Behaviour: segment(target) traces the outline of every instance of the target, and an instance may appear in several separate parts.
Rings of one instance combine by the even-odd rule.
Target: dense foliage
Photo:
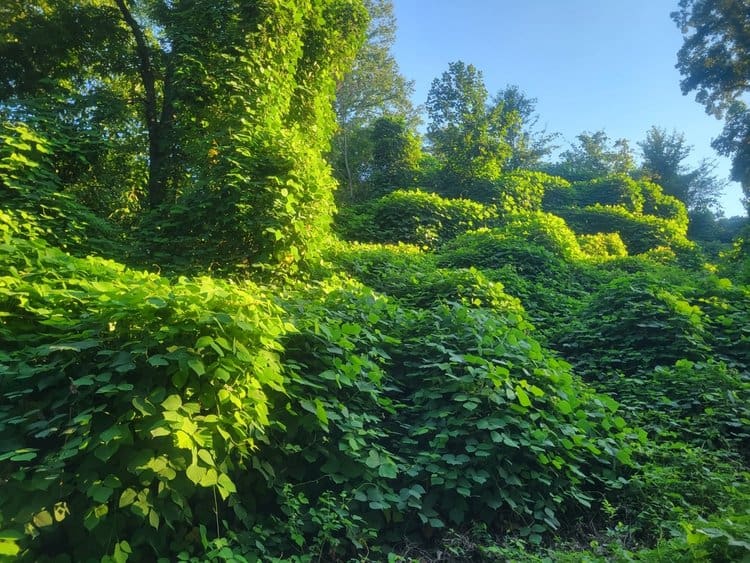
[[[750,188],[750,174],[748,141],[750,137],[750,112],[745,97],[750,89],[750,73],[747,66],[750,55],[750,11],[747,0],[735,0],[720,2],[713,0],[680,0],[679,9],[671,15],[682,31],[685,41],[678,54],[678,68],[683,77],[681,84],[683,93],[696,92],[696,100],[705,106],[707,112],[719,118],[725,116],[725,126],[723,132],[712,144],[720,153],[733,158],[732,177],[741,183],[746,194]]]
[[[694,221],[677,137],[672,168],[636,167],[626,141],[610,142],[604,133],[582,134],[557,164],[540,164],[554,137],[534,130],[534,102],[510,86],[491,100],[476,67],[456,62],[432,86],[426,156],[401,97],[408,88],[386,51],[394,26],[388,1],[128,2],[54,0],[30,8],[22,1],[0,6],[0,196],[0,561],[143,561],[741,561],[750,557],[750,276],[746,239],[727,244],[743,225],[727,226],[724,241]],[[372,16],[367,43],[336,98],[340,128],[332,152],[334,91],[363,37],[367,11]],[[344,185],[332,230],[334,188],[327,153]],[[369,75],[387,101],[366,97]],[[36,54],[53,43],[63,45],[46,61]]]

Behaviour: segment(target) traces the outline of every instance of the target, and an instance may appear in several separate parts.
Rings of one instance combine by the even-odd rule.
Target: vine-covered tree
[[[132,150],[132,159],[148,163],[144,189],[139,190],[143,207],[157,209],[170,227],[153,229],[163,234],[149,241],[175,252],[176,238],[185,237],[184,248],[195,255],[203,247],[222,247],[221,254],[231,260],[293,263],[304,256],[326,231],[331,216],[333,183],[323,156],[328,149],[335,122],[331,104],[336,86],[362,41],[367,14],[360,0],[293,0],[289,2],[236,2],[229,0],[115,0],[113,4],[99,0],[52,0],[33,7],[22,1],[4,5],[0,28],[0,103],[16,120],[45,114],[64,124],[99,135],[103,142],[129,135],[129,142],[119,145]]]
[[[372,158],[369,127],[375,119],[385,116],[400,116],[411,126],[416,125],[416,114],[411,101],[413,82],[407,81],[400,72],[397,62],[390,51],[395,41],[396,25],[392,0],[365,0],[370,19],[365,42],[357,54],[351,69],[337,85],[336,97],[334,105],[338,124],[338,130],[332,145],[331,160],[335,176],[344,189],[342,196],[351,201],[358,197],[358,192],[366,191],[364,184]]]
[[[493,180],[498,177],[504,164],[511,157],[512,149],[508,137],[509,130],[521,121],[518,112],[503,112],[503,104],[491,104],[481,71],[472,65],[458,61],[449,64],[449,69],[433,81],[427,98],[427,110],[430,121],[427,135],[431,151],[441,163],[443,171],[439,189],[449,195],[466,195],[472,182],[479,180]]]
[[[626,139],[619,139],[611,143],[609,138],[605,131],[601,130],[592,133],[584,132],[577,136],[577,141],[571,144],[570,148],[562,153],[559,163],[550,166],[550,171],[571,181],[587,181],[599,177],[617,174],[628,174],[634,170],[635,164],[633,153]]]
[[[369,180],[370,194],[374,196],[380,196],[398,189],[410,187],[414,184],[416,172],[422,155],[420,139],[415,135],[403,117],[392,117],[387,116],[376,119],[370,128],[370,138],[372,145],[372,163]]]
[[[719,211],[719,199],[726,183],[721,181],[713,173],[716,163],[704,158],[697,167],[691,169],[683,162],[691,155],[692,147],[687,144],[684,134],[674,131],[668,134],[665,129],[654,126],[647,133],[645,140],[638,143],[642,153],[641,173],[662,187],[665,193],[673,196],[682,201],[691,212],[706,210]]]
[[[750,109],[747,104],[747,95],[750,90],[750,0],[681,0],[677,11],[671,15],[683,33],[684,43],[679,52],[677,67],[683,76],[681,87],[684,94],[695,91],[697,101],[704,105],[709,114],[726,119],[723,132],[712,144],[719,153],[733,158],[732,179],[741,182],[747,196],[750,192]]]
[[[517,85],[509,85],[495,96],[493,103],[505,116],[510,125],[506,134],[506,138],[511,148],[511,154],[504,166],[508,170],[537,168],[544,158],[550,155],[557,147],[554,143],[560,134],[555,133],[548,133],[546,128],[539,128],[539,116],[536,112],[537,99],[528,97]]]

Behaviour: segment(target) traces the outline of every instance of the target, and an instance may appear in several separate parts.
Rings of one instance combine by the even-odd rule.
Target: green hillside
[[[345,0],[144,2],[55,0],[35,3],[13,2],[0,13],[0,224],[0,561],[69,562],[226,561],[743,561],[750,558],[750,268],[746,220],[730,225],[661,185],[646,166],[620,166],[601,137],[595,167],[572,149],[557,160],[537,148],[509,91],[493,106],[474,67],[455,62],[430,93],[428,142],[423,144],[408,109],[391,107],[369,118],[342,120],[341,104],[376,46],[365,32],[388,2]],[[455,100],[474,103],[475,110],[456,117]],[[51,44],[62,46],[43,59],[37,53]]]

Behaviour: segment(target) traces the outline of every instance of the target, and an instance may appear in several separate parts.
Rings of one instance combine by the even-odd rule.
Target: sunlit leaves
[[[26,403],[12,400],[0,416],[0,438],[12,448],[0,453],[0,466],[13,469],[13,487],[22,494],[1,497],[0,507],[7,522],[40,530],[62,526],[73,537],[86,531],[119,529],[124,537],[145,524],[153,531],[183,526],[192,521],[190,505],[200,490],[213,488],[224,501],[238,489],[228,472],[241,466],[268,421],[267,389],[282,390],[278,338],[293,327],[279,317],[280,311],[262,291],[248,285],[243,288],[207,279],[170,281],[155,275],[126,270],[115,263],[97,259],[78,260],[51,248],[38,239],[19,237],[16,215],[4,215],[0,259],[17,273],[15,278],[4,278],[0,291],[5,303],[0,331],[7,346],[0,360],[5,399],[24,396]],[[82,542],[91,553],[104,553],[98,540]],[[60,496],[50,505],[47,489],[53,479]]]

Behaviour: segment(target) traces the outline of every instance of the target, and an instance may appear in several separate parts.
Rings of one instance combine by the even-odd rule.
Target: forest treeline
[[[635,146],[600,131],[581,133],[567,149],[539,124],[535,100],[512,84],[492,96],[475,66],[457,60],[434,80],[423,109],[412,106],[412,87],[390,52],[396,25],[390,0],[39,0],[9,0],[0,11],[0,560],[67,561],[741,561],[750,557],[750,233],[746,217],[724,218],[718,202],[723,186],[710,160],[689,167],[690,148],[683,134],[654,125]],[[733,159],[732,176],[748,191],[750,113],[744,101],[750,88],[747,0],[681,0],[673,17],[686,39],[678,58],[684,88],[726,124],[714,148]]]

